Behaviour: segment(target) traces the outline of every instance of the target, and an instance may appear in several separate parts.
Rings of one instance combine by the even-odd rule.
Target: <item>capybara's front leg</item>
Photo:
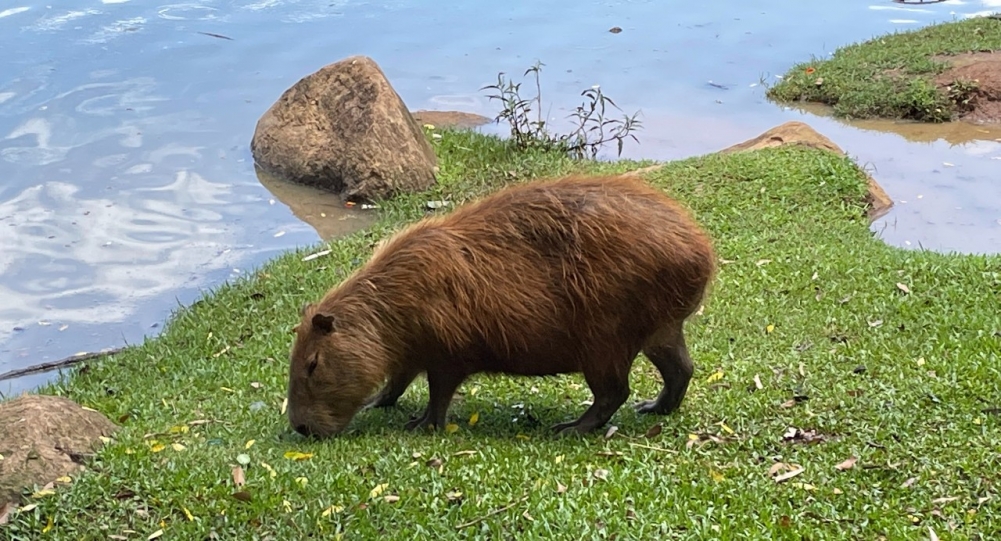
[[[445,424],[447,411],[455,392],[466,376],[465,374],[440,370],[429,370],[427,375],[429,390],[429,399],[427,407],[423,415],[419,418],[413,419],[404,426],[408,431],[426,427],[443,428]]]
[[[628,380],[629,361],[624,363],[625,369],[621,371],[614,367],[610,370],[584,370],[584,376],[594,396],[594,401],[581,417],[574,421],[555,425],[551,429],[558,434],[567,434],[575,431],[581,434],[593,431],[605,425],[628,398],[630,391]]]
[[[672,339],[666,343],[651,345],[644,349],[644,353],[658,369],[662,376],[664,383],[661,391],[656,399],[644,401],[636,404],[635,408],[640,413],[668,414],[677,409],[681,404],[687,392],[694,370],[694,364],[688,353],[683,333],[679,326]]]
[[[365,408],[381,408],[394,406],[398,400],[412,382],[422,371],[418,368],[405,367],[392,374],[388,382],[378,394],[373,397],[366,403]]]

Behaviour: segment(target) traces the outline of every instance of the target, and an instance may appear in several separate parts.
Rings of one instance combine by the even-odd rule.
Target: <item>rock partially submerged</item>
[[[789,145],[799,145],[826,150],[844,156],[844,151],[829,139],[805,123],[796,121],[790,121],[770,129],[758,136],[749,140],[724,149],[720,153],[747,151]],[[866,174],[868,185],[868,219],[873,221],[886,214],[893,205],[893,201],[883,189],[870,175]]]
[[[347,201],[369,201],[391,197],[398,194],[425,190],[435,183],[436,155],[421,128],[375,62],[366,56],[353,56],[326,66],[300,80],[285,92],[259,120],[251,144],[252,156],[262,168],[275,175],[290,181],[318,187],[339,194]]]
[[[411,112],[416,121],[421,124],[429,124],[436,127],[447,128],[455,128],[466,129],[478,127],[493,122],[490,118],[477,114],[458,111],[445,111],[420,110]]]
[[[102,414],[85,408],[66,398],[54,396],[26,394],[0,403],[0,467],[0,510],[18,501],[23,489],[43,486],[80,469],[83,459],[97,450],[101,443],[100,437],[109,436],[117,430],[116,426]]]

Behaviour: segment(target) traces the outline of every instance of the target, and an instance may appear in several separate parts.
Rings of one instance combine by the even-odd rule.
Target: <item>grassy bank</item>
[[[437,141],[443,183],[431,194],[398,199],[385,209],[384,220],[370,231],[287,255],[177,314],[158,338],[77,373],[67,384],[47,388],[106,414],[124,427],[96,456],[88,472],[30,502],[38,506],[14,515],[0,538],[94,539],[119,538],[234,539],[374,538],[411,539],[451,538],[784,539],[927,539],[929,526],[943,539],[989,538],[1001,530],[999,454],[1001,260],[896,250],[873,238],[863,217],[864,178],[850,160],[812,149],[779,149],[674,161],[648,178],[686,203],[713,234],[723,264],[704,313],[690,324],[689,346],[699,366],[687,399],[677,414],[662,418],[637,415],[627,406],[614,417],[615,435],[555,439],[547,427],[580,414],[591,395],[579,376],[550,379],[476,378],[464,385],[449,415],[455,431],[436,434],[406,434],[401,425],[422,407],[427,388],[419,380],[394,410],[363,412],[345,437],[312,443],[292,433],[282,413],[290,333],[301,302],[314,299],[366,259],[373,242],[403,222],[420,217],[426,199],[462,199],[511,181],[581,169],[625,170],[645,164],[581,165],[551,154],[515,151],[497,139],[449,132]],[[633,371],[633,399],[653,397],[660,388],[652,365],[640,357]],[[241,465],[246,485],[236,487],[232,471]],[[803,472],[781,483],[771,478],[800,468]],[[331,253],[303,262],[304,256],[324,249]]]
[[[974,18],[926,27],[916,31],[896,33],[839,48],[830,59],[814,59],[793,66],[779,83],[769,89],[768,97],[781,102],[808,101],[832,105],[837,116],[859,118],[895,118],[937,122],[948,121],[962,111],[964,101],[975,88],[970,81],[957,85],[950,91],[935,83],[935,76],[947,70],[948,64],[935,56],[982,51],[1001,51],[1001,20],[989,18]]]

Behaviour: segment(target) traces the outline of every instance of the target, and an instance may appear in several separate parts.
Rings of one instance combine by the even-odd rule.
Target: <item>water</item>
[[[670,159],[720,150],[792,118],[806,121],[875,170],[876,178],[899,204],[873,227],[892,245],[972,252],[996,252],[1001,244],[1001,185],[993,181],[1001,152],[997,134],[954,142],[930,137],[919,143],[876,126],[855,127],[823,116],[767,103],[760,80],[773,81],[791,65],[855,40],[998,8],[1000,0],[987,0],[908,6],[877,0],[812,3],[785,0],[714,3],[647,1],[470,2],[310,0],[196,0],[175,4],[116,0],[8,0],[0,11],[0,296],[0,372],[155,336],[173,308],[288,249],[362,226],[372,217],[339,209],[335,199],[257,176],[248,148],[257,119],[294,81],[328,63],[356,53],[374,57],[411,109],[455,109],[492,116],[497,109],[478,88],[495,82],[498,70],[517,75],[541,59],[544,99],[559,119],[580,101],[579,91],[598,83],[626,112],[642,111],[641,145],[627,145],[625,156]],[[49,373],[0,384],[0,393],[32,388],[53,376]]]

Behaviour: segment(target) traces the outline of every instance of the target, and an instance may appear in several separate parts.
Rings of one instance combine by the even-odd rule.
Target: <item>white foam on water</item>
[[[105,43],[127,33],[135,33],[142,30],[147,21],[145,17],[140,16],[114,22],[113,24],[105,26],[87,38],[83,40],[86,43]]]
[[[919,21],[911,19],[889,19],[890,24],[891,23],[898,24],[915,24],[919,22]]]
[[[0,92],[0,104],[1,104],[16,96],[16,93],[12,92]]]
[[[898,11],[920,13],[934,13],[934,11],[928,9],[918,8],[901,7],[895,6],[872,5],[868,7],[871,10],[888,11]]]
[[[15,8],[11,8],[0,11],[0,18],[4,18],[10,16],[27,11],[31,8],[27,7],[17,7]]]
[[[102,12],[92,9],[73,11],[60,15],[52,17],[47,17],[40,20],[29,28],[39,31],[51,31],[58,30],[70,22],[87,16],[100,14]]]

